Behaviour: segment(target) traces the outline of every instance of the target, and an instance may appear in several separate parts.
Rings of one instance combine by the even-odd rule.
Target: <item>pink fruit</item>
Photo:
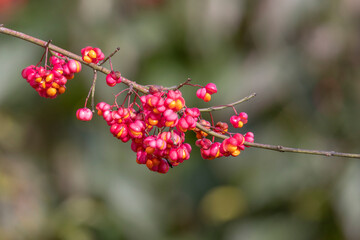
[[[81,108],[77,110],[76,115],[77,118],[82,121],[90,121],[92,118],[93,114],[91,110],[87,108]]]

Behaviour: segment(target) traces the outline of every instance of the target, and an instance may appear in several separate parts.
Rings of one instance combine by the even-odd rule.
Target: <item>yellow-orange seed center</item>
[[[93,59],[95,59],[97,56],[96,52],[94,50],[90,50],[88,54],[89,57]]]
[[[51,97],[55,96],[57,92],[58,91],[54,88],[48,88],[46,92],[47,95]]]

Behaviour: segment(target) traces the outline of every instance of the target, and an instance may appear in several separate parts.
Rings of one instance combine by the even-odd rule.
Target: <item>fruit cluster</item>
[[[210,160],[221,157],[226,156],[224,157],[231,156],[238,156],[245,148],[244,142],[254,142],[254,135],[251,131],[243,135],[239,133],[234,134],[233,136],[226,139],[221,142],[213,142],[206,138],[197,139],[196,144],[200,148],[201,156],[205,159]]]
[[[213,83],[208,83],[206,86],[201,88],[197,90],[196,94],[199,99],[203,99],[205,102],[209,102],[211,99],[211,95],[217,93],[217,88],[215,84]]]
[[[163,173],[168,172],[169,168],[176,166],[189,159],[191,151],[191,146],[185,142],[185,132],[190,131],[195,131],[197,139],[196,144],[200,149],[202,158],[210,160],[218,157],[229,156],[238,156],[245,148],[244,142],[254,142],[254,135],[250,132],[245,134],[244,136],[239,133],[233,134],[228,133],[228,124],[223,122],[218,122],[215,126],[211,126],[210,122],[202,119],[198,108],[190,108],[186,107],[184,98],[179,90],[174,90],[164,91],[151,89],[150,93],[139,97],[140,99],[140,104],[136,103],[136,96],[132,103],[128,102],[128,107],[113,105],[103,102],[98,103],[96,106],[97,113],[105,120],[110,127],[110,132],[117,138],[123,142],[127,142],[131,140],[131,148],[136,154],[136,163],[145,165],[152,171]],[[197,128],[197,123],[222,135],[228,134],[230,137],[221,142],[214,142],[207,138],[208,133]],[[85,121],[91,120],[92,115],[90,109],[82,108],[77,111],[77,119]],[[238,115],[233,116],[231,122],[237,120],[238,126],[240,121],[244,124],[247,122],[247,114],[242,112]],[[215,84],[211,83],[206,86],[212,89],[211,95],[217,91]]]
[[[139,92],[130,87],[124,102],[120,107],[117,103],[116,99],[124,90],[117,94],[113,105],[103,102],[97,103],[96,108],[97,112],[107,123],[113,136],[124,142],[131,141],[131,148],[136,154],[136,163],[146,165],[151,171],[166,173],[171,168],[189,159],[192,148],[185,140],[185,133],[192,130],[197,137],[196,146],[200,147],[201,156],[205,159],[211,160],[219,157],[238,156],[245,148],[244,142],[254,142],[254,135],[251,131],[244,135],[237,133],[228,133],[228,124],[220,121],[214,125],[212,117],[210,122],[202,118],[199,109],[186,107],[185,101],[179,88],[184,85],[199,87],[195,95],[206,102],[210,101],[213,94],[217,93],[217,86],[213,83],[208,83],[205,87],[184,83],[174,90],[165,90],[161,87],[149,86],[147,94],[140,96]],[[73,78],[75,73],[81,71],[81,64],[75,60],[69,60],[58,53],[50,58],[50,66],[40,67],[32,65],[27,67],[22,71],[22,75],[42,97],[53,98],[65,92],[67,80]],[[81,50],[83,62],[97,64],[104,59],[104,55],[99,48],[95,48],[88,46]],[[233,106],[235,115],[230,118],[230,122],[234,128],[241,128],[248,120],[248,115],[244,112],[237,114]],[[120,72],[113,71],[110,61],[111,71],[106,77],[107,85],[113,87],[123,81]],[[85,106],[90,95],[88,95],[84,108],[77,109],[76,116],[81,121],[90,121],[93,115],[92,111]],[[221,142],[215,142],[215,136],[211,140],[207,138],[210,132],[225,140]],[[127,107],[124,106],[127,99]]]
[[[244,112],[242,112],[237,115],[235,115],[230,118],[230,122],[233,126],[235,128],[239,128],[243,127],[243,125],[247,123],[248,115]]]
[[[254,142],[254,135],[251,131],[243,135],[239,133],[234,134],[230,134],[230,137],[226,139],[221,142],[217,142],[207,139],[208,133],[205,132],[199,129],[195,129],[197,140],[195,144],[200,148],[201,156],[205,159],[210,160],[221,157],[234,156],[238,156],[245,148],[244,142]],[[224,135],[228,132],[228,124],[223,122],[218,122],[215,126],[211,126],[210,122],[203,119],[201,119],[199,123],[207,129],[213,128],[214,132]],[[230,118],[230,121],[235,128],[241,127],[247,123],[247,115],[245,112],[241,112],[239,115],[235,115]]]
[[[117,138],[124,142],[131,140],[131,148],[136,154],[136,159],[137,163],[146,165],[150,170],[161,173],[166,173],[170,167],[176,166],[190,158],[191,146],[184,142],[185,136],[184,132],[195,129],[197,120],[200,114],[199,110],[195,108],[186,108],[184,98],[179,90],[171,90],[166,93],[162,92],[157,92],[140,96],[141,107],[140,104],[137,111],[132,107],[137,105],[132,103],[129,107],[116,107],[116,109],[105,102],[101,102],[97,104],[98,115],[102,116],[110,127],[110,132]]]
[[[40,66],[31,65],[22,70],[22,77],[38,92],[40,96],[48,98],[54,98],[61,94],[65,92],[66,88],[66,84],[68,80],[74,78],[74,74],[81,71],[81,63],[75,60],[70,60],[66,61],[54,55],[49,59],[50,63],[49,68]]]

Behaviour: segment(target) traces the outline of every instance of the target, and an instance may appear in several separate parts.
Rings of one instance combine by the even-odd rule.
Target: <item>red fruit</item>
[[[147,113],[147,123],[152,126],[157,126],[159,123],[160,118],[161,120],[161,116],[160,114],[156,114],[152,112],[151,111],[148,115]]]
[[[36,70],[33,68],[36,66],[32,65],[30,66],[29,66],[22,70],[22,77],[26,79],[30,79],[27,77],[30,75],[32,75],[36,73]]]
[[[61,64],[60,61],[60,59],[59,58],[55,56],[51,56],[49,59],[50,64],[52,65],[56,65]]]
[[[76,115],[77,118],[82,121],[90,121],[92,119],[92,115],[93,115],[91,110],[87,108],[81,108],[77,110]]]
[[[56,81],[55,79],[55,82],[60,85],[65,85],[67,82],[67,78],[63,76],[59,77]]]
[[[205,88],[208,94],[209,93],[211,95],[217,93],[217,88],[215,84],[213,83],[208,83],[205,87]]]
[[[203,139],[198,139],[195,144],[197,144],[195,145],[203,149],[207,149],[211,146],[212,142],[209,139],[205,138],[201,138]]]
[[[178,160],[178,155],[176,149],[177,148],[171,148],[169,152],[169,156],[168,154],[169,159],[172,163],[175,162],[179,161]]]
[[[225,134],[228,130],[228,124],[224,122],[218,122],[215,126],[215,127],[214,131],[217,132],[222,133],[220,134]]]
[[[98,61],[100,61],[104,59],[105,57],[101,50],[99,49],[101,48],[96,48],[92,49],[96,52],[96,56]]]
[[[194,130],[196,127],[196,121],[192,116],[188,115],[189,116],[182,117],[179,121],[177,125],[178,130],[182,132],[186,132],[188,130]]]
[[[197,90],[196,94],[198,98],[203,99],[204,99],[205,96],[207,92],[205,88],[201,88]]]
[[[166,101],[165,99],[165,104],[168,108],[173,110],[176,112],[180,111],[185,105],[185,101],[183,97],[182,98],[182,93],[178,90],[170,90],[169,92],[168,90]]]
[[[117,82],[117,83],[121,83],[121,75],[119,71],[113,72],[115,71],[111,71],[110,73],[111,77],[115,79]]]
[[[166,149],[167,145],[165,141],[163,139],[159,138],[157,139],[156,140],[156,147],[158,150],[162,150]]]
[[[200,112],[198,108],[186,108],[185,110],[185,114],[188,115],[189,115],[196,119],[197,118],[200,116]]]
[[[69,60],[67,64],[67,65],[69,69],[72,73],[77,73],[81,71],[81,63],[75,60]]]
[[[112,111],[109,109],[104,111],[103,110],[102,115],[106,122],[107,120],[108,124],[109,122],[113,121],[112,115]]]
[[[248,116],[247,113],[243,112],[242,112],[238,114],[240,115],[239,116],[244,123],[245,119],[247,123]]]
[[[164,125],[167,127],[172,127],[176,126],[176,125],[178,122],[178,116],[173,110],[169,109],[167,110],[163,113],[164,121]]]
[[[81,53],[83,57],[82,59],[86,62],[88,63],[92,63],[96,64],[100,61],[104,59],[104,55],[99,48],[92,48],[91,46],[87,46],[81,50]]]
[[[180,131],[185,132],[188,130],[189,126],[185,118],[180,118],[177,125],[177,129]]]
[[[110,131],[114,136],[115,137],[122,140],[122,139],[126,138],[128,134],[128,130],[127,125],[123,124],[118,124],[114,123],[116,124],[111,125]]]
[[[120,72],[116,72],[112,71],[108,74],[107,74],[106,78],[106,82],[108,86],[112,87],[119,83],[121,83],[121,79]]]
[[[66,64],[62,66],[63,70],[63,75],[65,76],[69,76],[73,74],[70,70],[67,64]]]
[[[137,162],[139,164],[146,164],[147,160],[147,153],[143,151],[137,151],[136,163]]]
[[[248,142],[253,143],[254,141],[254,134],[251,132],[249,132],[245,134],[244,139],[247,143]]]
[[[144,133],[145,128],[145,124],[141,121],[137,120],[136,121],[130,124],[129,127],[129,133],[132,138],[142,138]]]
[[[233,126],[235,128],[239,128],[243,127],[243,123],[244,124],[241,120],[241,118],[237,115],[235,115],[230,118],[230,122]]]
[[[60,65],[55,65],[52,70],[51,73],[55,76],[53,77],[57,78],[63,77],[63,67]]]
[[[217,92],[216,85],[211,83],[209,83],[206,87],[198,89],[196,94],[198,98],[202,99],[206,102],[209,102],[211,100],[211,96],[212,94]]]
[[[106,82],[108,86],[113,87],[117,84],[116,78],[115,80],[111,75],[112,74],[108,74],[106,77]]]
[[[237,140],[236,141],[235,145],[236,144],[238,146],[242,145],[243,144],[245,139],[244,139],[243,135],[239,134],[241,133],[236,133],[235,135],[234,133],[233,139]]]
[[[201,155],[204,159],[211,160],[222,156],[222,154],[220,152],[220,146],[221,146],[219,142],[214,142],[216,143],[212,143],[208,149],[201,148]]]
[[[163,174],[167,173],[169,169],[169,165],[166,160],[162,159],[157,171],[160,173],[164,173]]]
[[[100,102],[96,105],[96,109],[98,110],[97,114],[100,116],[102,116],[104,111],[108,110],[112,107],[110,105],[104,102]]]

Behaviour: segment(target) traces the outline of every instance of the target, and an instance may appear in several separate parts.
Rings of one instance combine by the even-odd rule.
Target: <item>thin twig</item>
[[[120,47],[117,47],[113,53],[112,53],[107,57],[99,64],[100,66],[104,64],[105,62],[106,64],[106,61],[116,54],[120,49]]]
[[[45,56],[46,56],[45,59],[45,69],[47,69],[46,65],[47,66],[48,49],[48,47],[52,40],[49,40],[46,45],[45,47],[45,51],[42,56],[38,63],[37,62],[36,67],[43,61],[44,57]]]
[[[95,110],[95,105],[94,100],[95,102],[94,98],[95,100],[95,92],[96,82],[97,76],[97,72],[98,71],[94,70],[94,75],[92,87],[91,103],[92,111],[93,113]]]
[[[307,149],[295,148],[286,147],[279,145],[271,145],[267,144],[253,143],[245,142],[246,146],[259,148],[277,151],[280,152],[285,152],[298,153],[316,155],[321,155],[329,157],[332,156],[337,157],[358,158],[360,159],[360,154],[345,153],[332,151],[311,150]]]
[[[193,79],[189,78],[186,80],[186,81],[178,85],[174,90],[175,90],[179,89],[185,85],[186,85]]]
[[[97,77],[97,73],[96,70],[94,70],[93,81],[88,93],[88,94],[85,101],[85,108],[87,107],[87,103],[89,98],[90,98],[90,94],[92,98],[91,100],[91,104],[92,112],[94,112],[94,97],[96,81]]]
[[[244,102],[247,101],[256,96],[256,93],[252,93],[252,94],[237,101],[236,102],[224,105],[210,107],[208,108],[204,108],[198,110],[201,112],[208,112],[224,109],[230,107],[232,107],[236,105]]]
[[[191,77],[190,79],[189,77],[186,81],[180,84],[173,86],[165,88],[163,87],[161,88],[166,91],[172,90],[176,90],[179,89],[185,85],[188,85],[190,81],[192,81]]]
[[[88,94],[85,101],[84,107],[87,108],[87,104],[88,100],[90,97],[92,91],[93,85],[92,85],[89,90]]]
[[[45,48],[46,49],[45,52],[45,68],[46,70],[46,66],[48,61],[48,55],[49,49],[48,48],[49,44],[53,41],[51,40],[49,40]]]

